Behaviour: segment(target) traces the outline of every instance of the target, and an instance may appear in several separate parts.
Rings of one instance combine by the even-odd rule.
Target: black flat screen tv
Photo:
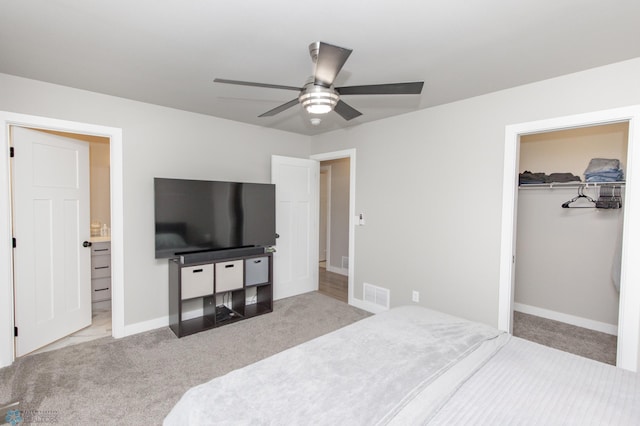
[[[155,258],[169,258],[190,253],[238,248],[275,245],[275,184],[246,183],[159,178],[154,178],[155,207]]]

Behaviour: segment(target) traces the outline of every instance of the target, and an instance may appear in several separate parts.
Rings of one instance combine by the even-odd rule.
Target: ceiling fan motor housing
[[[319,42],[314,42],[309,45],[309,53],[314,64],[317,62],[318,54],[320,47],[320,42],[318,41]]]

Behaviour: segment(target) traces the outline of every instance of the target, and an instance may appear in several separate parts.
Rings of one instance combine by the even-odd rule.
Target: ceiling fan
[[[213,82],[239,85],[298,91],[298,96],[294,99],[262,114],[258,117],[273,116],[290,108],[300,103],[309,114],[325,114],[333,110],[346,120],[351,120],[363,114],[343,101],[341,97],[347,95],[384,95],[417,94],[421,93],[424,82],[393,83],[385,84],[338,87],[333,86],[336,77],[353,50],[344,48],[321,42],[314,42],[309,45],[309,51],[312,59],[315,64],[315,71],[303,87],[296,87],[216,78]],[[312,118],[312,123],[317,124],[321,122],[319,118]]]

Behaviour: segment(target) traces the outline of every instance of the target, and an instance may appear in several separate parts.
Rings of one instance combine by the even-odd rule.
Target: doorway
[[[105,137],[109,139],[109,155],[111,168],[110,179],[111,249],[112,299],[112,317],[111,321],[112,335],[117,338],[125,336],[124,316],[123,239],[123,192],[122,129],[89,124],[7,112],[0,112],[0,125],[3,129],[0,135],[0,187],[5,188],[4,194],[0,199],[0,238],[12,238],[11,223],[9,137],[9,127],[14,126]],[[0,281],[0,330],[0,367],[11,365],[15,358],[14,346],[13,267],[13,249],[7,245],[0,245],[0,269],[3,275]]]
[[[620,251],[621,243],[625,184],[623,176],[627,162],[628,122],[616,123],[523,135],[520,139],[519,170],[520,174],[518,192],[516,258],[514,288],[514,335],[545,345],[610,364],[616,364],[616,341],[619,305]],[[585,174],[590,170],[596,171],[587,182]],[[612,164],[603,170],[599,163]],[[616,175],[615,180],[608,175]]]
[[[109,272],[110,268],[110,231],[111,227],[110,198],[110,143],[109,138],[99,136],[38,129],[30,129],[35,131],[72,140],[87,145],[89,150],[89,206],[91,254],[91,321],[90,325],[65,336],[35,350],[29,354],[40,353],[112,335],[111,318],[111,281]],[[16,317],[20,316],[17,309]]]
[[[640,255],[640,220],[637,216],[635,205],[640,201],[640,185],[636,184],[636,178],[634,174],[640,165],[640,106],[628,107],[507,126],[505,130],[505,158],[504,167],[501,244],[498,325],[501,330],[512,331],[513,323],[514,286],[516,230],[518,166],[520,139],[522,135],[610,123],[629,122],[628,159],[626,178],[626,201],[624,207],[624,230],[622,238],[622,255],[620,287],[620,305],[618,325],[617,366],[632,371],[638,371],[639,354],[640,302],[640,289],[626,283],[636,282],[640,277],[640,265],[633,260]]]
[[[337,159],[322,161],[320,165],[319,240],[319,292],[326,295],[347,303],[348,299],[349,242],[349,182],[350,158],[345,157]]]
[[[309,158],[320,162],[321,167],[325,167],[325,178],[328,182],[328,188],[324,188],[326,203],[319,215],[326,214],[326,268],[321,268],[319,264],[319,281],[325,280],[327,290],[325,294],[346,302],[351,305],[358,306],[358,301],[353,296],[354,277],[355,215],[355,179],[356,153],[355,149],[339,151],[313,155]],[[321,186],[320,199],[323,192]],[[319,282],[319,289],[323,283]],[[319,263],[322,255],[319,255]]]

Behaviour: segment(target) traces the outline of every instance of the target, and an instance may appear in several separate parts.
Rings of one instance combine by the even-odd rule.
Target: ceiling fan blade
[[[212,81],[219,83],[231,84],[238,85],[269,88],[299,91],[303,88],[296,87],[270,84],[251,82],[242,81],[225,79],[216,78]]]
[[[317,54],[314,83],[326,87],[330,87],[333,83],[336,77],[342,68],[352,51],[352,50],[336,46],[321,42],[319,42],[317,48]]]
[[[275,108],[264,113],[258,116],[258,117],[262,117],[273,116],[290,108],[298,104],[299,103],[298,98],[296,98],[292,100]]]
[[[397,83],[373,85],[351,86],[336,88],[335,90],[341,95],[366,95],[411,94],[420,94],[423,88],[424,82],[411,82],[407,83]]]
[[[363,114],[358,111],[341,100],[340,99],[334,108],[334,111],[344,118],[344,119],[348,121]]]

